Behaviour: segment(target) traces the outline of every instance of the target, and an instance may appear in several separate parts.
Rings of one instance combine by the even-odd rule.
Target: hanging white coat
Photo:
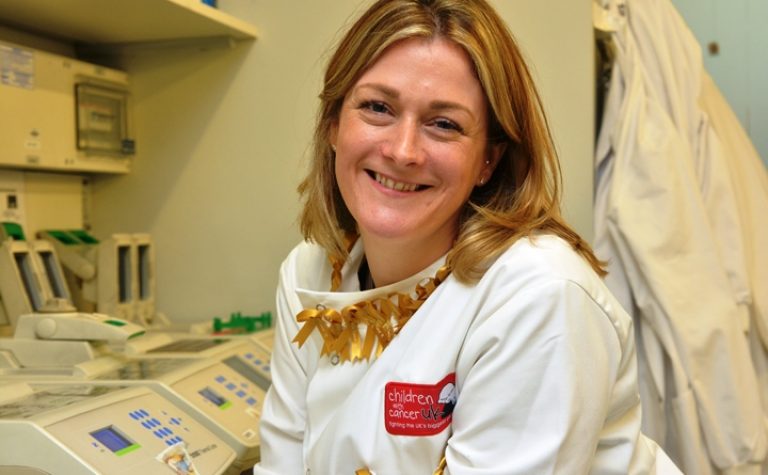
[[[647,371],[643,389],[647,413],[651,413],[654,433],[688,473],[707,474],[717,470],[726,473],[758,473],[766,455],[766,437],[756,375],[751,361],[745,328],[745,311],[734,289],[744,289],[744,273],[736,266],[730,274],[724,265],[723,233],[715,234],[713,224],[718,219],[707,206],[689,141],[690,127],[678,127],[673,117],[692,117],[696,104],[670,105],[670,98],[659,94],[658,80],[670,71],[650,68],[643,61],[634,32],[624,23],[615,20],[616,67],[597,149],[596,248],[599,257],[613,261],[614,276],[607,283],[623,295],[623,304],[635,313],[642,345],[641,361]],[[627,1],[630,18],[642,20],[651,5]],[[655,30],[645,35],[664,37],[667,31]],[[674,68],[675,61],[663,64]]]

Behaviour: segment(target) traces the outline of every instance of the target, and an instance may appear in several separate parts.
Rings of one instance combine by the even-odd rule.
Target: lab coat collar
[[[445,264],[447,254],[442,256],[428,267],[417,273],[401,281],[388,285],[364,291],[360,290],[357,272],[364,256],[362,240],[358,239],[353,247],[347,260],[342,268],[342,280],[338,291],[334,291],[303,288],[297,288],[296,293],[301,303],[304,308],[314,308],[320,305],[330,308],[339,308],[359,302],[389,295],[393,293],[405,293],[413,291],[417,284],[435,275],[438,270]]]

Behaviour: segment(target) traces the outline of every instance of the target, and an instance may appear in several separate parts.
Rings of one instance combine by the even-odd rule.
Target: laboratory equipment
[[[270,312],[264,312],[257,316],[243,316],[239,311],[231,314],[230,319],[225,321],[217,317],[213,319],[213,324],[207,323],[201,323],[190,326],[188,331],[171,331],[167,330],[151,331],[143,338],[129,343],[124,350],[129,354],[162,355],[168,357],[184,357],[194,354],[202,356],[213,356],[222,351],[227,351],[233,345],[238,345],[240,340],[251,341],[271,355],[274,336],[274,330],[271,326],[272,316]]]
[[[271,355],[273,350],[273,345],[275,336],[275,332],[274,328],[270,328],[253,334],[251,335],[251,339],[262,349]]]
[[[135,250],[135,262],[133,266],[135,269],[136,294],[134,299],[135,311],[134,309],[135,320],[142,322],[146,326],[151,326],[154,324],[166,324],[167,321],[160,322],[161,317],[156,310],[155,301],[156,301],[155,262],[154,246],[150,235],[145,233],[135,233],[131,235],[132,245]]]
[[[134,319],[134,301],[137,291],[136,270],[134,266],[136,259],[136,249],[132,244],[130,234],[115,234],[99,245],[97,272],[97,310],[128,319]]]
[[[227,351],[233,347],[239,345],[243,339],[230,336],[224,337],[209,335],[196,335],[184,332],[175,332],[156,331],[147,333],[144,338],[126,344],[124,350],[127,355],[138,356],[145,355],[171,358],[176,357],[186,358],[191,356],[198,357],[213,357],[222,352]]]
[[[87,314],[74,312],[62,313],[37,313],[21,315],[18,319],[13,338],[0,338],[0,367],[13,368],[68,368],[83,362],[94,360],[97,356],[107,354],[109,344],[118,346],[133,338],[139,337],[145,333],[143,328],[130,322],[100,314]]]
[[[65,288],[69,282],[73,302],[80,311],[95,311],[138,323],[147,328],[168,326],[168,321],[164,315],[155,310],[155,256],[151,236],[147,234],[113,234],[109,239],[99,241],[83,230],[45,230],[37,234],[52,245],[64,266],[66,278]],[[204,357],[228,350],[236,338],[168,331],[150,331],[142,338],[127,342],[123,350],[127,354],[133,355],[148,354],[170,357]],[[219,322],[222,326],[245,322],[255,329],[267,328],[271,323],[271,314],[267,311],[256,317],[244,317],[238,313],[233,314],[229,322]]]
[[[38,237],[50,243],[55,249],[63,269],[66,282],[69,289],[73,305],[82,312],[96,312],[96,263],[99,241],[84,230],[74,229],[72,230],[44,230],[38,232]]]
[[[244,315],[240,312],[235,312],[230,314],[229,320],[225,320],[218,317],[214,317],[212,326],[212,333],[218,335],[229,335],[250,334],[265,329],[270,328],[272,324],[272,316],[271,312],[264,312],[257,316],[250,316]],[[208,332],[211,328],[208,325]]]
[[[123,358],[119,356],[109,356],[74,365],[69,372],[43,371],[38,368],[12,368],[0,369],[0,381],[46,382],[50,384],[69,385],[133,386],[149,388],[189,414],[193,418],[206,427],[236,452],[236,459],[232,466],[237,470],[244,470],[254,465],[259,459],[259,447],[258,427],[265,391],[269,384],[269,379],[257,363],[266,364],[232,353],[222,360],[170,358]]]
[[[259,450],[258,425],[266,393],[271,384],[270,353],[249,338],[219,338],[189,337],[191,335],[157,332],[128,342],[125,348],[133,348],[134,352],[128,353],[130,363],[96,378],[102,380],[111,378],[121,381],[157,380],[166,386],[169,391],[180,397],[179,404],[192,402],[197,410],[217,423],[223,432],[215,432],[237,450],[242,467],[250,467],[258,461]],[[171,342],[150,349],[143,353],[135,352],[144,338],[152,337],[167,338]],[[192,359],[197,359],[198,363],[190,364]]]
[[[65,385],[74,384],[90,384],[146,387],[163,396],[207,427],[235,451],[236,459],[232,466],[236,470],[247,469],[259,460],[258,424],[266,391],[271,381],[268,362],[269,354],[248,339],[185,338],[157,332],[150,339],[142,327],[125,319],[106,315],[78,312],[38,313],[18,316],[13,339],[0,339],[0,380],[43,381]],[[125,287],[131,281],[130,293],[140,288],[131,272],[134,268],[128,262],[139,262],[138,255],[141,241],[115,235],[108,245],[110,262],[104,263],[99,247],[99,275],[103,269],[117,270],[114,280]],[[168,344],[157,345],[163,338],[169,340]],[[17,292],[24,294],[28,289],[16,288]]]
[[[188,413],[147,387],[89,384],[0,383],[0,473],[30,473],[78,475],[83,474],[192,474],[231,474],[240,473],[233,466],[235,452]]]
[[[33,312],[65,310],[75,310],[68,303],[70,299],[68,288],[54,248],[49,242],[41,240],[28,241],[6,238],[0,246],[0,295],[4,320],[13,328],[20,315]]]
[[[63,265],[74,304],[80,311],[96,311],[139,323],[146,327],[167,326],[167,319],[156,308],[155,256],[153,242],[150,235],[145,233],[118,233],[100,241],[83,230],[46,230],[38,233],[39,237],[49,242],[54,246]]]
[[[45,170],[120,173],[127,173],[130,168],[130,158],[135,152],[135,143],[130,134],[128,76],[124,72],[6,42],[0,40],[0,114],[14,120],[5,120],[0,130],[0,165]]]
[[[112,325],[99,318],[92,320],[86,315],[74,314],[71,319],[62,315],[54,319],[49,315],[26,315],[19,319],[15,340],[37,342],[39,356],[22,352],[31,345],[14,343],[6,339],[0,339],[0,355],[4,350],[12,354],[6,360],[5,368],[0,368],[0,381],[43,381],[61,384],[91,384],[148,387],[186,411],[235,450],[236,460],[233,465],[236,469],[246,469],[258,462],[259,452],[258,424],[265,395],[271,380],[269,371],[268,354],[248,340],[232,341],[230,345],[221,348],[212,356],[191,358],[189,353],[171,358],[150,355],[130,356],[117,352],[88,354],[85,348],[58,366],[45,355],[58,341],[47,338],[70,337],[78,334],[90,337],[92,341],[71,342],[95,348],[95,342],[105,340],[115,332],[114,340],[128,342],[144,337],[132,338],[128,335],[134,330],[129,321],[122,325]],[[79,329],[82,324],[87,330]]]

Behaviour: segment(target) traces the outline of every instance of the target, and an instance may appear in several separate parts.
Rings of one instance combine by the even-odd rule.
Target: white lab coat
[[[717,206],[734,202],[732,187],[705,170],[714,167],[722,171],[722,158],[716,155],[719,145],[698,109],[696,98],[676,93],[696,66],[695,53],[679,45],[690,38],[677,30],[680,25],[666,0],[628,1],[620,12],[628,11],[632,24],[614,18],[616,62],[596,151],[595,249],[599,257],[610,260],[612,274],[606,282],[621,298],[623,306],[634,313],[638,328],[645,429],[664,446],[687,473],[702,475],[713,473],[758,473],[766,455],[766,434],[759,398],[759,387],[749,352],[744,304],[750,300],[737,218]],[[668,43],[687,53],[675,57]],[[736,233],[721,224],[726,222],[735,223]]]
[[[736,200],[736,211],[740,218],[751,303],[749,307],[752,325],[750,342],[753,354],[753,360],[761,384],[764,408],[768,414],[768,363],[766,363],[766,346],[768,346],[768,221],[765,214],[768,209],[768,172],[749,138],[732,110],[709,75],[705,73],[703,77],[702,91],[699,100],[702,110],[720,140],[723,157],[727,163],[727,175],[732,182]]]
[[[642,63],[648,74],[647,86],[657,98],[683,139],[681,143],[686,149],[686,155],[691,157],[701,197],[721,259],[721,264],[727,275],[736,302],[744,305],[742,320],[749,329],[746,307],[751,301],[751,296],[741,222],[737,208],[734,185],[730,177],[728,160],[708,116],[701,108],[699,103],[705,74],[701,51],[696,39],[672,4],[670,0],[630,0],[629,7],[631,11],[629,25]]]
[[[377,361],[333,364],[328,357],[319,357],[322,339],[315,333],[301,349],[289,342],[300,329],[294,317],[302,310],[320,305],[337,308],[392,291],[410,291],[418,281],[435,273],[443,259],[405,281],[370,291],[359,292],[356,271],[362,259],[362,245],[358,242],[344,268],[341,291],[329,293],[331,271],[327,257],[317,245],[300,244],[282,265],[278,295],[278,323],[272,365],[273,384],[265,403],[261,421],[262,458],[254,474],[351,474],[364,467],[379,475],[431,474],[445,453],[448,474],[624,474],[680,473],[654,442],[640,434],[640,412],[632,322],[591,269],[564,241],[552,236],[538,236],[534,242],[523,238],[506,251],[474,286],[465,286],[449,276],[420,308]],[[450,426],[429,436],[391,434],[388,430],[385,394],[389,383],[430,386],[453,374],[458,395]]]

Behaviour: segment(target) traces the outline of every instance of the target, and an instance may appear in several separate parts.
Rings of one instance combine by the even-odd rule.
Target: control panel
[[[33,391],[24,397],[0,404],[0,438],[3,448],[2,464],[36,468],[53,473],[78,474],[82,473],[121,474],[150,473],[227,473],[235,460],[234,451],[187,412],[148,387],[131,387],[104,385],[90,383],[61,385],[36,383],[29,386]]]

